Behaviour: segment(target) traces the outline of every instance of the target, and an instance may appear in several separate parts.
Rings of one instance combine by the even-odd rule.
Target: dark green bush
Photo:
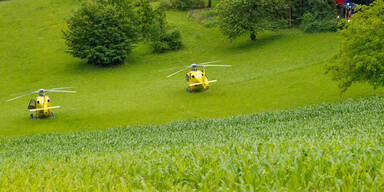
[[[214,9],[198,9],[194,10],[190,10],[188,14],[188,18],[197,22],[204,25],[206,27],[214,27],[218,25],[218,15],[216,10]]]
[[[300,25],[303,21],[305,13],[306,14],[312,14],[316,16],[318,19],[320,15],[321,20],[324,20],[323,17],[328,15],[331,16],[335,15],[336,10],[335,6],[336,4],[335,0],[287,0],[288,6],[289,4],[289,8],[290,14],[289,12],[291,23],[294,25]]]
[[[148,0],[139,0],[136,4],[136,8],[137,14],[139,19],[138,26],[141,32],[143,39],[150,42],[152,49],[153,47],[153,52],[158,53],[162,53],[169,50],[177,50],[182,47],[181,36],[180,32],[174,29],[169,31],[167,24],[165,12],[162,6],[153,8],[150,4]]]
[[[302,29],[306,32],[312,33],[316,32],[337,31],[337,27],[338,19],[336,19],[336,13],[335,0],[309,0],[305,1],[293,0],[289,0],[293,9],[293,15],[294,23],[299,24]]]
[[[323,16],[319,16],[315,14],[309,13],[307,13],[303,15],[303,20],[301,24],[301,28],[306,32],[310,33],[319,32],[333,31],[337,31],[338,27],[338,18],[337,20],[336,16],[334,17],[327,15]]]
[[[182,46],[181,35],[179,31],[174,29],[175,30],[171,30],[167,31],[158,38],[159,39],[154,39],[151,45],[155,53],[161,53],[165,52],[169,50],[177,50],[181,48],[182,48]]]
[[[67,21],[68,28],[63,31],[65,41],[68,48],[67,52],[76,57],[87,60],[91,64],[107,66],[106,65],[120,64],[124,62],[128,53],[129,53],[137,40],[138,39],[134,13],[132,9],[127,6],[123,9],[110,1],[101,0],[103,1],[94,1],[83,4],[81,8],[75,12],[73,16]]]
[[[256,35],[261,32],[268,30],[274,30],[285,27],[286,20],[275,13],[287,8],[286,0],[223,0],[217,5],[218,17],[218,25],[222,33],[230,39],[234,39],[240,36],[245,34],[249,34],[251,40],[256,40]]]
[[[375,1],[376,0],[350,0],[350,2],[357,4],[364,5],[368,5]]]
[[[168,9],[177,9],[182,10],[193,9],[204,8],[205,6],[205,2],[202,0],[163,0],[162,3],[163,6]]]

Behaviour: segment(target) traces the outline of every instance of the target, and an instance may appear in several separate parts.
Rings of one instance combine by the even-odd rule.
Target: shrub
[[[197,22],[204,25],[206,27],[213,27],[217,26],[218,22],[218,18],[217,11],[213,9],[201,9],[197,10],[193,10],[189,11],[188,16],[189,19]]]
[[[83,59],[87,59],[88,63],[98,65],[110,65],[123,63],[137,40],[137,32],[134,13],[130,7],[126,6],[123,9],[116,4],[109,1],[104,0],[100,1],[95,1],[86,3],[77,11],[74,14],[67,22],[68,28],[63,32],[65,41],[68,47],[68,52],[75,57]]]
[[[336,4],[335,0],[287,0],[290,10],[290,19],[292,23],[293,24],[298,25],[302,24],[304,17],[304,15],[312,14],[317,20],[322,20],[323,23],[328,21],[325,21],[326,19],[336,17],[335,8],[335,4]],[[313,24],[316,25],[320,25],[318,24]]]
[[[153,51],[157,53],[162,53],[168,50],[177,50],[181,48],[182,48],[182,46],[181,35],[179,31],[174,29],[175,30],[171,30],[167,31],[160,36],[159,38],[153,40],[151,46],[152,44]]]
[[[163,0],[162,3],[162,4],[165,8],[172,9],[177,9],[182,10],[193,9],[204,8],[205,6],[205,4],[203,0]]]
[[[340,45],[340,49],[331,59],[327,67],[327,72],[331,74],[334,80],[339,81],[339,85],[345,92],[354,82],[367,82],[376,88],[384,85],[384,16],[383,12],[384,8],[384,0],[377,0],[370,6],[363,6],[361,11],[360,11],[354,15],[349,23],[346,23],[344,29],[339,32],[342,38]]]
[[[139,16],[139,28],[144,39],[150,41],[154,52],[158,53],[162,53],[168,50],[177,50],[182,47],[181,36],[180,32],[174,29],[169,31],[166,20],[166,16],[164,10],[161,6],[156,8],[152,8],[148,0],[139,0],[137,4],[137,13]]]
[[[364,5],[368,5],[372,3],[373,2],[375,1],[373,0],[350,0],[350,2],[357,4]]]
[[[217,8],[218,10],[219,26],[223,34],[227,36],[231,39],[233,39],[244,34],[250,34],[250,39],[255,40],[257,33],[266,30],[272,30],[278,28],[280,28],[284,26],[285,21],[276,14],[278,11],[287,7],[285,0],[267,0],[269,1],[261,0],[222,0]]]
[[[318,16],[322,14],[319,14],[307,13],[303,15],[303,20],[301,24],[301,28],[306,32],[310,33],[319,32],[333,31],[337,31],[338,25],[338,20],[335,15],[333,18],[333,14]]]

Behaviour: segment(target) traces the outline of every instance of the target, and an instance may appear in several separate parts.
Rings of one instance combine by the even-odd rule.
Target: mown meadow
[[[231,42],[216,28],[208,28],[194,20],[189,19],[187,11],[167,11],[168,23],[181,31],[184,48],[178,51],[154,55],[146,44],[139,44],[129,56],[126,64],[108,68],[94,67],[65,53],[66,48],[62,36],[62,31],[65,27],[65,21],[80,5],[80,1],[70,0],[59,1],[53,0],[0,1],[0,91],[0,135],[25,135],[54,132],[70,132],[84,130],[91,130],[130,125],[164,124],[178,120],[227,117],[258,112],[276,111],[314,104],[328,103],[340,100],[384,93],[382,89],[375,90],[364,84],[356,84],[343,95],[340,90],[325,72],[325,63],[338,48],[338,35],[333,33],[306,34],[296,29],[260,34],[257,41],[251,43],[246,36]],[[53,104],[61,106],[56,112],[56,118],[37,121],[29,119],[29,114],[26,109],[29,100],[33,96],[6,103],[5,101],[11,98],[10,94],[36,90],[40,88],[67,87],[74,87],[78,94],[70,94],[50,93]],[[219,80],[206,92],[191,95],[185,92],[184,74],[170,78],[165,77],[174,71],[165,69],[218,59],[223,64],[233,65],[233,68],[208,68],[209,78]]]
[[[135,191],[139,190],[152,191],[177,190],[190,191],[194,190],[211,191],[382,191],[384,187],[384,97],[377,96],[320,105],[279,112],[269,112],[221,119],[180,121],[165,125],[141,126],[133,126],[110,129],[102,131],[86,131],[75,133],[48,134],[23,137],[0,137],[0,190],[19,191],[65,191],[69,189],[77,191]]]

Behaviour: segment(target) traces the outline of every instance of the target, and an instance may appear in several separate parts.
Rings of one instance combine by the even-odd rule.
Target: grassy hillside
[[[65,27],[64,21],[79,5],[77,0],[20,0],[0,2],[0,80],[0,135],[23,135],[56,131],[71,131],[97,129],[127,125],[148,124],[159,124],[186,119],[223,117],[267,111],[272,111],[357,97],[382,93],[382,89],[375,91],[367,85],[355,85],[345,94],[341,96],[336,84],[324,73],[324,64],[337,48],[338,39],[335,33],[307,34],[294,30],[261,34],[256,42],[252,42],[245,38],[230,42],[216,29],[208,29],[193,21],[188,20],[187,13],[174,11],[167,12],[169,23],[181,30],[185,47],[180,51],[157,55],[152,53],[147,45],[138,45],[128,59],[126,64],[110,68],[101,68],[89,66],[83,61],[73,58],[66,53],[61,31]],[[56,118],[37,121],[29,119],[26,109],[29,97],[6,103],[10,94],[44,88],[63,87],[72,85],[79,93],[74,95],[54,93],[50,94],[54,104],[63,107],[56,111]],[[215,68],[208,69],[208,76],[219,81],[206,92],[194,94],[185,93],[184,73],[170,79],[164,78],[174,71],[163,71],[163,69],[212,60],[220,60],[224,64],[234,65],[231,69]]]
[[[110,190],[114,191],[141,190],[197,190],[214,191],[220,190],[229,191],[291,191],[384,191],[384,185],[384,112],[384,97],[370,97],[356,100],[348,100],[330,105],[326,104],[279,112],[265,113],[214,120],[199,120],[183,121],[161,126],[143,126],[119,128],[100,131],[87,131],[69,134],[53,134],[22,137],[0,137],[0,188],[12,191],[42,190],[47,191],[63,191],[69,189],[83,191]]]

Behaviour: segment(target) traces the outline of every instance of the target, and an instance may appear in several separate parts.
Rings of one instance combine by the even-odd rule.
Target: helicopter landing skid
[[[186,92],[192,93],[192,89],[189,87],[187,87],[186,90]]]

